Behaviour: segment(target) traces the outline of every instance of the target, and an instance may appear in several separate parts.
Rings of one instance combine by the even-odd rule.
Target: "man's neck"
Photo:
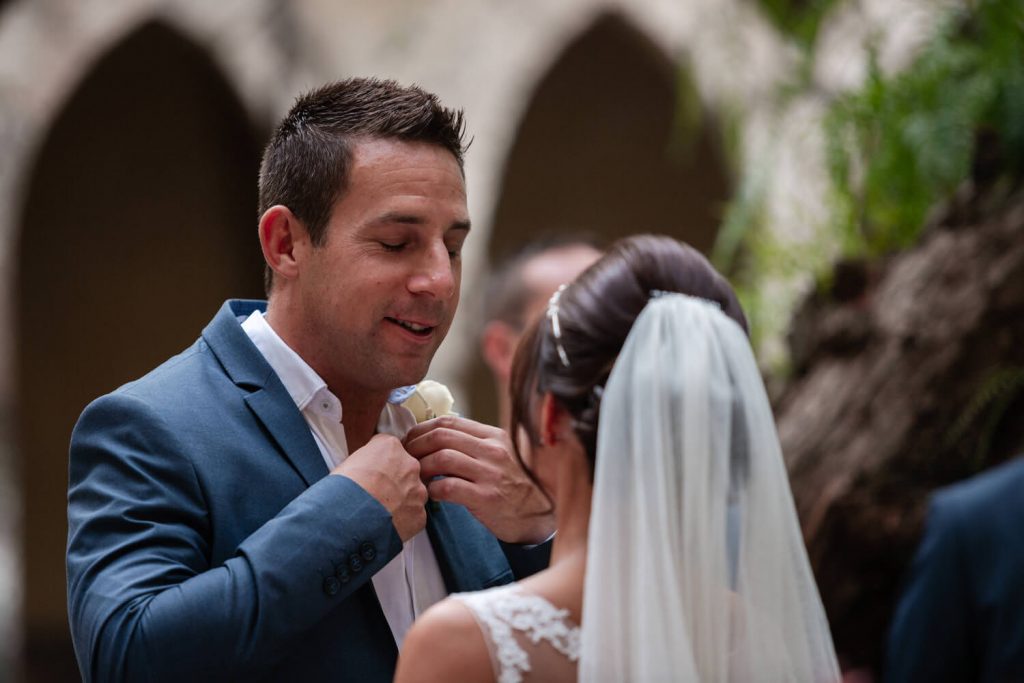
[[[364,446],[376,432],[380,417],[387,400],[387,395],[379,396],[372,396],[364,392],[347,392],[339,388],[329,386],[330,390],[338,397],[342,405],[342,423],[345,433],[349,454]]]
[[[350,453],[363,447],[375,433],[382,412],[389,396],[388,392],[378,392],[351,386],[337,377],[325,376],[322,368],[317,369],[289,332],[293,327],[288,319],[288,311],[292,310],[287,301],[281,301],[282,293],[272,293],[269,299],[265,319],[280,339],[308,363],[327,385],[329,390],[338,398],[342,406],[342,422],[345,432],[348,449]]]

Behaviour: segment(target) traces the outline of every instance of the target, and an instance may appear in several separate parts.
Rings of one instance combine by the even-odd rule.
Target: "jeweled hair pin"
[[[547,311],[547,316],[551,322],[552,332],[554,337],[556,349],[563,366],[567,368],[570,367],[568,356],[561,342],[561,332],[559,320],[559,302],[561,294],[566,288],[568,284],[562,284],[552,295],[549,301]]]

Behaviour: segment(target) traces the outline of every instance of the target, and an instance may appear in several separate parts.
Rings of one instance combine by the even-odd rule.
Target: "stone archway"
[[[77,416],[90,400],[136,377],[192,342],[225,297],[261,295],[261,260],[255,228],[259,141],[236,95],[205,51],[165,23],[147,22],[105,53],[89,70],[54,119],[31,169],[23,206],[17,266],[17,432],[23,506],[24,665],[28,680],[70,680],[77,676],[67,626],[64,567],[68,441]]]
[[[610,239],[640,231],[657,231],[675,235],[706,251],[716,235],[722,206],[729,196],[729,181],[713,125],[706,125],[686,140],[677,128],[679,68],[640,32],[618,14],[604,14],[566,48],[536,88],[519,128],[506,166],[492,228],[489,253],[493,257],[539,234],[567,230],[586,230]]]
[[[670,233],[707,253],[714,242],[725,203],[730,195],[730,179],[720,147],[720,136],[713,121],[698,117],[698,126],[686,132],[680,124],[680,112],[702,110],[693,91],[681,92],[684,73],[645,36],[617,13],[600,15],[588,29],[567,46],[537,86],[526,109],[506,163],[490,235],[488,255],[492,264],[534,238],[565,232],[587,232],[606,242],[637,232]],[[497,419],[493,382],[479,358],[471,366],[468,384],[473,416],[486,422]]]

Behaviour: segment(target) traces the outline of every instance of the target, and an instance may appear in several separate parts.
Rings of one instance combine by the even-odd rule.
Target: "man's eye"
[[[460,241],[454,241],[446,245],[450,258],[454,260],[461,257],[461,253],[463,249],[464,244]]]
[[[402,250],[406,245],[406,243],[396,243],[380,242],[381,246],[387,251],[392,252],[398,252]]]

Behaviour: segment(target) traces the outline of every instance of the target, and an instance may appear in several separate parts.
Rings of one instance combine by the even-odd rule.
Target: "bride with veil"
[[[668,237],[638,236],[619,241],[601,259],[553,297],[546,316],[535,323],[520,346],[513,369],[513,428],[518,456],[555,505],[558,526],[549,569],[519,583],[450,597],[424,613],[405,640],[396,676],[401,683],[442,680],[478,681],[838,681],[840,676],[826,618],[804,548],[770,407],[746,334],[746,319],[730,286],[697,251]]]

